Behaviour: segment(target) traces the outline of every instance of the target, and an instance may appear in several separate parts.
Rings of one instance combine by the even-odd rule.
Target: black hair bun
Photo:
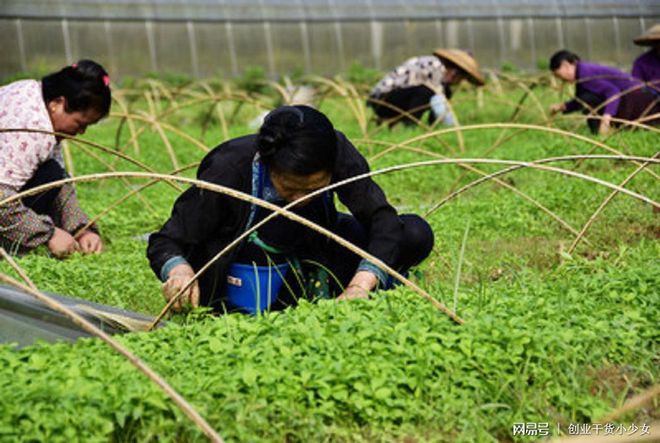
[[[42,78],[42,93],[45,104],[59,97],[64,97],[66,101],[66,112],[94,110],[101,116],[106,116],[109,112],[111,104],[110,77],[103,67],[94,61],[84,59]]]
[[[285,145],[286,139],[283,133],[277,128],[270,128],[263,125],[259,132],[257,140],[259,153],[263,157],[268,157],[274,155],[277,151],[279,149]]]
[[[81,82],[89,82],[90,86],[101,88],[109,86],[109,75],[101,65],[91,60],[83,59],[71,65],[71,74],[74,79]]]
[[[258,151],[265,166],[283,173],[298,175],[307,175],[321,171],[331,172],[334,168],[337,150],[337,137],[333,126],[326,116],[316,109],[303,105],[279,107],[267,115],[256,139]]]
[[[258,151],[262,157],[269,157],[285,146],[295,134],[295,132],[301,128],[304,122],[304,115],[302,111],[296,107],[290,106],[282,106],[272,111],[266,116],[258,134],[257,141]]]

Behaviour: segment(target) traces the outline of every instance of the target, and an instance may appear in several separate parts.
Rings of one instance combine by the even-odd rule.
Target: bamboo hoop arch
[[[163,378],[129,350],[120,344],[109,335],[69,308],[41,292],[4,249],[0,246],[0,254],[21,277],[25,280],[27,284],[22,284],[4,273],[0,273],[0,280],[29,294],[50,308],[64,315],[87,332],[99,338],[128,361],[161,389],[195,424],[212,442],[223,443],[223,439],[194,408],[186,399],[182,396]]]
[[[416,285],[386,265],[380,260],[327,230],[293,213],[247,194],[225,187],[194,179],[168,175],[140,172],[118,172],[112,173],[95,174],[60,180],[16,194],[0,202],[0,206],[29,195],[35,194],[66,183],[124,177],[168,179],[195,185],[201,188],[221,193],[253,203],[271,210],[278,214],[300,223],[316,231],[337,242],[363,258],[370,261],[431,302],[440,310],[460,324],[464,321]],[[555,172],[593,182],[616,190],[660,208],[660,203],[654,201],[645,196],[600,179],[564,169],[541,165],[541,160],[534,162],[524,162],[488,159],[441,159],[405,164],[370,172],[336,183],[310,194],[291,204],[296,204],[327,190],[336,188],[350,182],[359,180],[379,174],[406,169],[443,164],[476,163],[506,164]],[[622,160],[640,160],[660,164],[660,160],[639,157],[611,156],[593,156],[593,158]],[[176,297],[170,300],[170,305],[176,301]],[[583,156],[573,156],[573,158],[583,158]],[[556,159],[548,160],[544,161],[557,161]]]

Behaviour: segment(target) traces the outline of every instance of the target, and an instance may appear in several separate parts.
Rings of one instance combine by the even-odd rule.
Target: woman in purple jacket
[[[611,126],[619,123],[612,122],[612,118],[632,121],[642,119],[645,124],[656,124],[660,122],[660,115],[653,119],[646,119],[646,117],[660,113],[660,106],[658,97],[644,87],[643,83],[633,78],[628,74],[615,68],[581,61],[578,55],[566,50],[561,50],[553,55],[550,60],[550,68],[554,76],[566,82],[576,84],[576,96],[570,101],[554,104],[549,108],[552,115],[558,112],[569,113],[582,110],[591,116],[598,115],[600,117],[587,119],[589,127],[593,133],[607,134]]]
[[[632,76],[648,84],[646,85],[657,94],[660,94],[660,24],[656,24],[644,34],[634,39],[634,43],[640,46],[650,46],[650,49],[641,55],[634,61],[632,69]]]

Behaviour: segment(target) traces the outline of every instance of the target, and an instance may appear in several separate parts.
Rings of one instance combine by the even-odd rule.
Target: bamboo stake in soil
[[[116,170],[113,166],[102,159],[102,158],[92,151],[86,148],[84,144],[80,144],[76,147],[103,165],[111,172],[116,172]],[[154,215],[158,214],[150,202],[139,193],[138,197],[146,208]],[[131,184],[128,179],[125,178],[121,180],[126,186],[129,191],[131,190]],[[82,230],[79,231],[82,232]]]
[[[425,216],[428,216],[452,199],[473,187],[494,178],[525,167],[532,167],[544,170],[555,170],[559,168],[545,167],[540,165],[544,163],[588,158],[593,159],[626,159],[636,163],[643,157],[636,157],[634,161],[632,156],[589,156],[579,155],[577,156],[569,156],[541,159],[531,162],[537,166],[527,165],[523,165],[524,161],[514,165],[484,176],[466,185],[443,198],[440,202],[437,203],[426,212]],[[627,194],[633,195],[624,191],[623,187],[588,176],[570,171],[562,170],[567,175],[571,175],[577,177],[589,177],[589,181],[601,182],[603,185]],[[645,162],[656,164],[660,163],[660,161],[654,158],[643,158]],[[658,206],[658,203],[645,197],[641,200],[654,206]],[[603,183],[609,183],[607,186]]]
[[[155,119],[153,119],[152,124],[161,138],[172,163],[172,168],[177,169],[180,167],[176,154],[168,138],[163,129],[162,125]]]
[[[163,122],[159,122],[156,118],[147,116],[143,116],[134,114],[126,114],[116,113],[112,112],[110,116],[117,117],[121,117],[141,121],[153,125],[159,125],[162,129],[166,129],[171,132],[175,134],[188,141],[205,153],[209,151],[209,147],[202,142],[182,131],[173,126]]]
[[[510,190],[515,194],[528,201],[555,220],[564,228],[574,235],[578,235],[578,231],[572,226],[548,208],[532,197],[505,181],[496,178],[492,178],[497,184]],[[434,152],[418,148],[404,146],[399,149],[402,149],[427,155],[431,157],[444,159],[449,158]],[[471,171],[483,176],[487,176],[489,174],[479,169],[467,164],[457,164],[468,171]],[[392,143],[387,142],[373,141],[373,143],[391,145]]]
[[[609,413],[598,421],[602,423],[613,422],[625,414],[640,408],[649,403],[655,398],[660,396],[660,384],[658,384],[625,402],[623,406]]]
[[[585,224],[572,243],[567,252],[569,255],[572,254],[580,241],[605,208],[618,193],[618,191],[613,191],[603,201]],[[640,172],[650,164],[648,162],[641,165],[625,179],[620,184],[621,187],[625,186]],[[656,159],[660,157],[660,151],[654,155],[653,159]]]
[[[367,130],[366,112],[361,107],[362,98],[357,93],[350,83],[345,85],[341,80],[334,81],[320,76],[309,76],[308,79],[312,82],[323,84],[335,90],[342,98],[346,99],[349,108],[357,121],[363,135],[366,136]]]
[[[140,148],[139,143],[137,139],[136,130],[133,121],[127,118],[121,118],[115,137],[115,150],[120,151],[124,149],[120,149],[119,145],[123,124],[125,121],[129,129],[130,135],[130,140],[127,145],[132,142],[134,149],[135,156],[140,154]],[[122,108],[124,115],[129,113],[127,104],[115,94],[113,94],[112,99]]]
[[[111,337],[74,311],[39,291],[27,275],[6,252],[4,248],[0,247],[0,254],[10,265],[26,282],[27,286],[5,274],[0,273],[0,280],[24,291],[52,309],[63,314],[88,333],[98,337],[126,359],[160,388],[202,431],[208,437],[210,441],[222,443],[223,439],[187,401],[158,374],[134,354]]]
[[[470,131],[488,129],[508,128],[525,129],[556,134],[583,141],[590,144],[598,146],[611,153],[617,155],[623,155],[623,153],[603,143],[581,135],[555,128],[542,126],[516,123],[497,123],[493,124],[482,124],[463,126],[460,128],[447,128],[417,136],[396,144],[375,156],[374,159],[400,147],[408,145],[444,134],[460,131]],[[634,126],[652,129],[660,132],[658,129],[634,122],[628,122]],[[646,168],[645,171],[652,175],[656,178],[660,178],[656,174]]]
[[[141,195],[140,193],[146,189],[162,181],[163,180],[153,180],[142,185],[126,194],[109,205],[95,216],[90,218],[87,224],[79,229],[74,237],[79,233],[88,229],[97,222],[104,216],[136,194]],[[199,162],[196,162],[182,167],[169,173],[171,175],[177,175],[180,173],[199,166]]]

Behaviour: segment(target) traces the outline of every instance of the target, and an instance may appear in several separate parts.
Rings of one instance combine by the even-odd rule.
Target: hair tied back
[[[264,122],[259,132],[259,152],[264,157],[268,157],[272,156],[289,142],[293,133],[303,127],[304,121],[304,115],[301,110],[293,106],[282,106],[270,112],[265,118]]]
[[[287,106],[287,110],[294,113],[298,118],[299,120],[298,125],[301,126],[303,125],[304,121],[304,115],[302,111],[299,108],[292,106],[288,107]]]
[[[297,124],[300,128],[304,122],[304,115],[301,110],[294,106],[288,106],[284,105],[272,111],[268,114],[264,120],[265,123],[269,122],[274,117],[278,115],[287,114],[294,114],[298,120]]]

